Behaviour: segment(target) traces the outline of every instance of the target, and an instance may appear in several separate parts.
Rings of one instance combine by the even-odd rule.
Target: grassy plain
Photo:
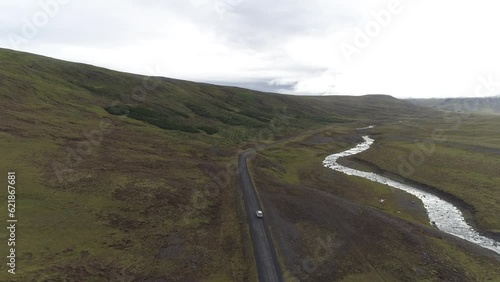
[[[360,160],[373,164],[378,168],[403,176],[408,179],[425,185],[450,195],[472,208],[473,221],[480,229],[500,233],[500,181],[500,118],[496,116],[469,114],[447,113],[440,119],[424,121],[409,121],[402,123],[383,125],[377,128],[373,132],[376,142],[372,149],[355,157]]]
[[[369,135],[376,140],[373,148],[362,154],[345,161],[347,165],[360,169],[386,173],[391,171],[390,176],[405,180],[398,174],[396,158],[410,154],[415,148],[414,140],[421,140],[438,126],[440,117],[432,115],[413,119],[378,120],[364,121],[364,125],[357,124],[337,126],[321,133],[294,139],[289,142],[260,151],[252,163],[253,174],[262,198],[266,198],[265,211],[273,227],[273,235],[279,246],[280,255],[291,272],[290,277],[296,277],[303,281],[391,281],[496,281],[500,268],[499,257],[442,233],[432,227],[420,200],[401,191],[363,179],[348,176],[322,167],[322,162],[326,156],[349,148],[362,141],[361,135]],[[495,224],[497,220],[492,204],[499,199],[495,170],[496,158],[477,151],[478,147],[494,144],[498,135],[492,131],[498,123],[494,117],[472,117],[460,130],[447,132],[448,143],[436,144],[435,157],[421,165],[415,175],[420,175],[422,179],[411,176],[407,178],[440,188],[454,197],[468,199],[466,203],[478,211],[472,219],[479,226],[484,226],[480,218],[489,218]],[[478,179],[485,183],[484,193],[457,188],[462,184],[474,182]],[[318,264],[317,268],[309,270],[303,266],[305,261],[310,262],[310,258]],[[378,126],[369,131],[358,131],[357,127],[367,126],[370,121]],[[318,246],[326,244],[329,233],[331,241],[327,248],[318,250]],[[446,174],[456,169],[455,178],[449,179]],[[434,178],[425,178],[425,172],[432,173]],[[470,133],[466,127],[470,124],[475,133]],[[471,180],[471,170],[476,172]],[[489,145],[488,150],[497,148]],[[453,179],[455,186],[449,185]],[[483,207],[483,217],[479,216]]]

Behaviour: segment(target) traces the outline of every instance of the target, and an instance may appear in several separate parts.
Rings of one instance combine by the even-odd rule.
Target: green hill
[[[418,108],[411,104],[388,96],[373,95],[361,97],[303,97],[264,93],[232,87],[225,87],[157,77],[150,78],[8,50],[0,49],[0,146],[1,150],[0,173],[6,177],[8,171],[16,171],[18,235],[17,248],[18,278],[22,280],[80,281],[85,277],[96,277],[96,281],[169,279],[238,281],[255,278],[247,228],[241,216],[240,196],[234,166],[238,149],[260,142],[267,142],[308,129],[339,123],[356,122],[367,123],[432,113]],[[0,280],[5,280],[7,273],[1,272]]]

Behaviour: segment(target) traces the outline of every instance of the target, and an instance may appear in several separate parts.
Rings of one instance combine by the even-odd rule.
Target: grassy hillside
[[[0,50],[0,145],[1,151],[0,176],[14,170],[18,176],[17,190],[18,204],[17,279],[25,280],[79,281],[91,276],[96,280],[141,280],[165,278],[173,280],[232,281],[255,280],[255,273],[251,248],[241,206],[234,166],[238,150],[258,142],[266,142],[307,129],[356,121],[380,122],[419,114],[420,110],[409,103],[386,96],[342,97],[300,97],[263,93],[232,87],[224,87],[156,77],[149,78],[7,50]],[[0,280],[9,279],[3,271]],[[2,244],[2,253],[6,253],[6,244]],[[7,235],[4,230],[0,235],[5,239]],[[6,190],[1,195],[6,198]]]
[[[458,98],[436,99],[410,99],[408,100],[416,105],[438,109],[456,112],[470,112],[488,114],[500,114],[500,96],[495,97],[481,98]]]

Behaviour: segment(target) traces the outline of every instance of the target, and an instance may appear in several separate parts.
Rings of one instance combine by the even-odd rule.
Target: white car
[[[256,212],[256,216],[259,218],[262,218],[263,216],[263,212],[259,210]]]

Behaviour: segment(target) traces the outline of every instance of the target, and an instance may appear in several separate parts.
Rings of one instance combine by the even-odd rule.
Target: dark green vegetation
[[[458,205],[462,199],[466,206],[476,207],[469,219],[480,227],[498,232],[499,223],[500,179],[498,178],[500,133],[497,128],[500,123],[498,118],[479,116],[461,116],[463,126],[454,129],[458,117],[424,115],[417,119],[402,119],[391,122],[374,119],[363,123],[338,125],[315,134],[306,134],[279,145],[260,151],[251,164],[256,186],[264,203],[264,212],[271,223],[273,236],[279,247],[280,255],[289,272],[287,277],[296,277],[304,281],[497,281],[500,273],[499,256],[439,232],[430,225],[421,201],[417,198],[398,190],[363,179],[349,176],[323,167],[322,162],[327,155],[345,150],[362,141],[361,136],[369,133],[376,141],[372,148],[364,153],[343,161],[345,165],[386,175],[400,181],[405,181],[398,171],[399,158],[407,158],[412,151],[420,149],[419,142],[431,140],[432,132],[438,128],[445,129],[447,141],[434,140],[436,148],[432,155],[407,178],[435,187],[435,191],[444,191],[452,195]],[[375,129],[361,132],[355,128],[378,123]]]
[[[4,175],[10,170],[18,173],[18,218],[17,279],[22,280],[80,281],[135,280],[166,278],[173,280],[238,281],[255,279],[255,269],[238,191],[237,179],[232,172],[239,149],[333,123],[343,124],[376,116],[382,121],[417,115],[420,110],[408,103],[386,96],[344,97],[302,97],[268,94],[230,87],[224,87],[163,78],[149,78],[7,50],[0,50],[0,146],[1,150],[0,173]],[[0,280],[8,279],[6,272],[1,272]]]
[[[500,95],[495,97],[481,98],[458,98],[436,99],[409,99],[408,101],[420,106],[430,107],[432,108],[456,112],[471,112],[487,114],[500,114]]]

